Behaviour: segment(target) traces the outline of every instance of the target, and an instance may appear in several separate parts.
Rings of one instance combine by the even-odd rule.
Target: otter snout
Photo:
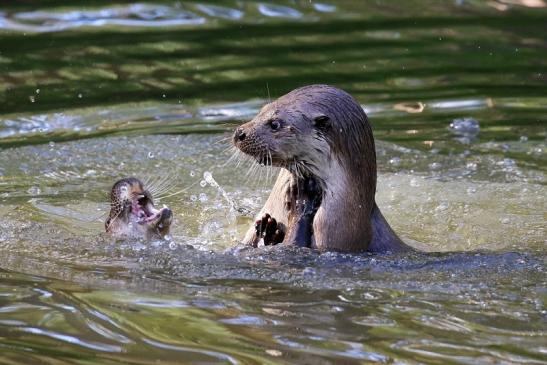
[[[236,144],[239,142],[244,141],[247,136],[243,128],[239,127],[241,128],[237,128],[234,133],[233,140],[234,144]]]
[[[161,212],[160,222],[170,224],[172,220],[173,213],[172,213],[171,209],[167,208],[163,208]]]
[[[106,232],[111,234],[116,237],[132,237],[149,239],[156,238],[162,238],[168,234],[173,220],[173,214],[170,208],[164,207],[158,210],[154,205],[152,193],[144,187],[143,183],[139,179],[133,178],[125,178],[115,183],[111,191],[111,210],[108,218],[105,223]]]
[[[173,215],[172,211],[168,208],[164,207],[166,208],[162,208],[158,221],[156,225],[158,231],[161,236],[165,236],[169,234],[171,223],[172,223]]]

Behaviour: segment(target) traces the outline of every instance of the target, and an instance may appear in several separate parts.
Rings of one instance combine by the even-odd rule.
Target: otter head
[[[296,89],[263,107],[255,118],[236,129],[232,140],[235,146],[261,163],[274,165],[286,168],[297,177],[308,176],[316,177],[323,186],[327,179],[338,178],[332,175],[340,171],[333,163],[339,166],[358,183],[371,187],[374,194],[376,182],[376,163],[374,142],[371,128],[362,107],[347,93],[329,85],[311,85]]]
[[[162,238],[169,233],[170,226],[172,221],[172,211],[166,207],[160,209],[156,209],[153,202],[153,198],[150,192],[146,190],[140,180],[131,177],[122,179],[115,183],[111,190],[110,199],[111,208],[109,216],[105,223],[106,232],[118,237],[141,238],[147,239]]]

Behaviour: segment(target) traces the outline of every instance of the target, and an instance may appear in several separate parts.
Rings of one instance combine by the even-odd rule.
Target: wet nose
[[[237,128],[234,134],[234,142],[242,141],[246,138],[246,134],[243,130],[242,128]]]
[[[164,208],[161,213],[161,216],[160,221],[164,222],[165,221],[171,220],[172,216],[173,215],[171,210],[168,208]]]

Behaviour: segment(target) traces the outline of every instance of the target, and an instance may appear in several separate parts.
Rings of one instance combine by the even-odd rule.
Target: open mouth
[[[132,208],[131,212],[136,218],[136,222],[140,224],[144,224],[152,222],[156,220],[161,217],[161,210],[154,209],[148,198],[145,196],[141,195],[132,201]]]

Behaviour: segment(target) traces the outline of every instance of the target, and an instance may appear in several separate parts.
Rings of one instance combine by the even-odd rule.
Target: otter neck
[[[348,251],[365,251],[377,253],[391,253],[407,251],[410,249],[396,234],[382,214],[375,201],[376,183],[376,168],[375,153],[368,161],[353,161],[334,158],[329,159],[328,168],[321,170],[329,173],[319,177],[313,176],[320,183],[325,208],[336,216],[345,217],[346,223],[351,226],[360,227],[359,232],[354,235],[343,237],[346,245],[351,245]]]
[[[403,241],[398,237],[382,214],[376,203],[374,203],[371,217],[372,233],[372,238],[367,251],[378,253],[397,252],[403,252],[411,250],[410,247],[403,243]]]

